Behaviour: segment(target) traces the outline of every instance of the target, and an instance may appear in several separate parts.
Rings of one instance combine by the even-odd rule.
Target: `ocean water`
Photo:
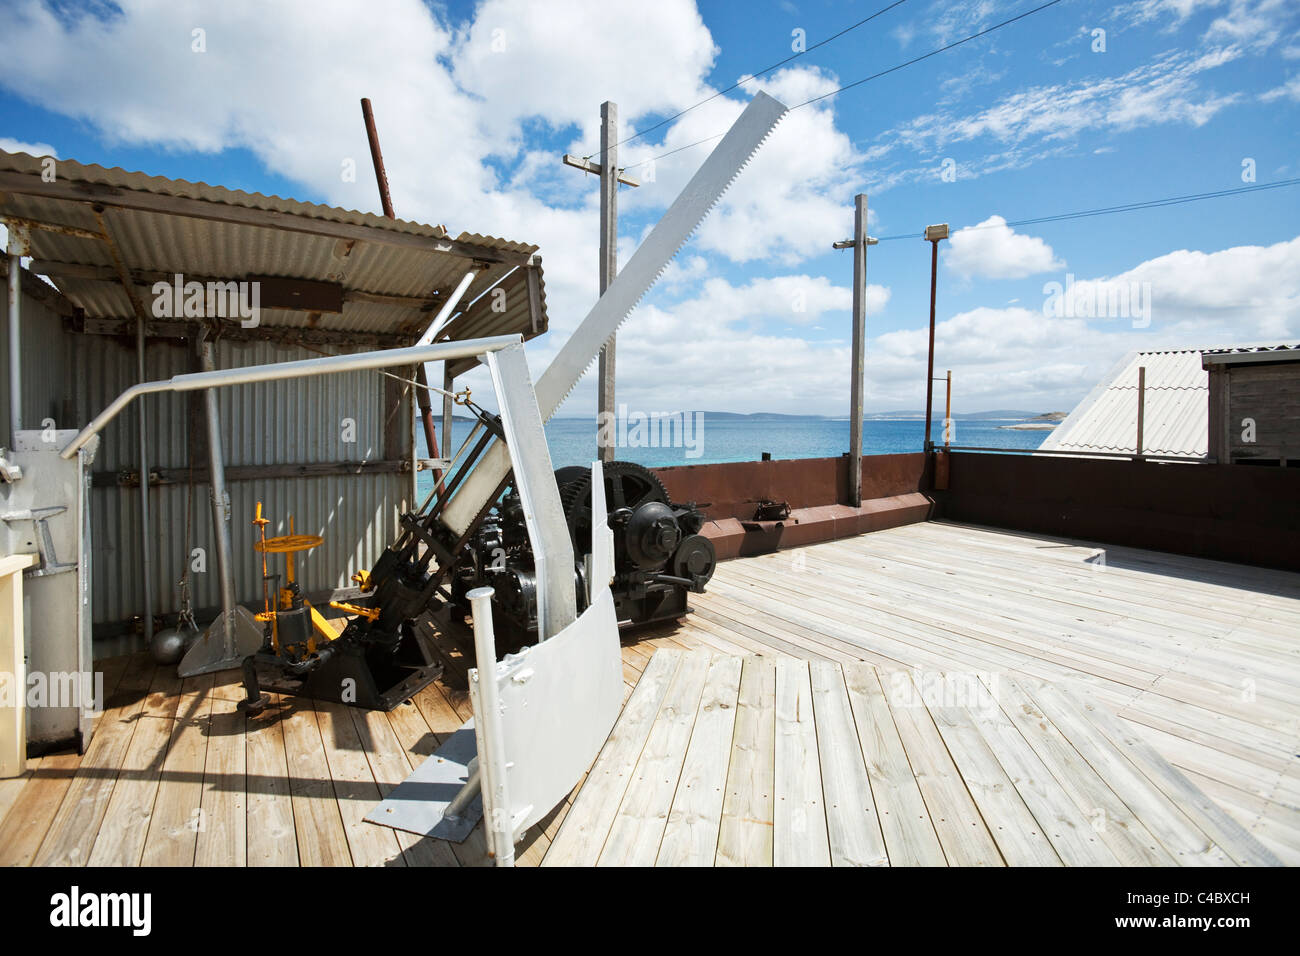
[[[652,467],[759,460],[765,451],[775,459],[835,457],[848,451],[850,422],[846,419],[768,420],[714,418],[704,415],[702,419],[690,419],[685,428],[647,428],[639,433],[633,422],[621,433],[616,457]],[[596,429],[593,419],[559,418],[547,423],[546,432],[554,466],[589,465],[596,455]],[[1014,423],[1006,420],[956,420],[954,445],[1035,450],[1050,432],[1046,430],[1013,430],[998,427]],[[920,452],[924,445],[924,421],[880,419],[864,421],[863,455]],[[456,419],[453,429],[453,447],[458,447],[469,432],[472,422]],[[933,423],[932,440],[942,440],[942,422]],[[419,475],[425,490],[433,479],[427,471]]]

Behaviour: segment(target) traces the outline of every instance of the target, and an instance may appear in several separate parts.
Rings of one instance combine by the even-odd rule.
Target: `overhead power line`
[[[637,131],[613,145],[616,147],[641,137],[668,124],[703,105],[738,88],[748,79],[763,76],[853,31],[906,2],[906,0],[895,1],[832,35],[762,70],[748,74],[727,88],[718,91],[698,102],[652,125]],[[600,149],[588,153],[584,158],[590,160]]]
[[[860,86],[987,35],[1056,5],[1063,0],[1049,0],[1038,6],[979,31],[928,52],[909,59],[892,67],[848,83],[791,107],[791,112],[850,89]],[[625,169],[632,169],[718,139],[725,135],[725,131],[673,149],[633,164],[628,165]]]
[[[1028,218],[991,225],[966,226],[959,231],[968,231],[1025,226],[1156,208],[1300,185],[1300,177],[1275,182],[1255,184],[1229,189],[1142,201],[1039,217]],[[895,240],[924,238],[922,232],[877,237],[882,242]]]

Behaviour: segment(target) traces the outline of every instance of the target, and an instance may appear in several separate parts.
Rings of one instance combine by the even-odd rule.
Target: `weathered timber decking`
[[[1239,862],[1300,861],[1300,575],[1110,547],[1103,567],[1086,543],[929,522],[722,565],[686,622],[629,637],[622,654],[630,704],[589,780],[524,839],[519,862],[765,862],[766,845],[774,862],[944,863]],[[56,755],[33,761],[27,777],[0,783],[0,864],[471,865],[487,862],[480,828],[461,846],[420,839],[361,821],[364,814],[469,715],[467,699],[439,683],[387,716],[286,697],[256,722],[237,714],[238,674],[182,681],[139,655],[104,663],[111,699],[86,756]],[[966,689],[958,702],[901,697],[899,680],[926,682],[950,674]],[[603,791],[608,828],[588,815]],[[465,664],[451,651],[453,685]]]
[[[883,672],[870,664],[728,656],[661,650],[655,654],[550,846],[542,865],[734,866],[945,865],[977,866],[1277,865],[1278,859],[1154,751],[1132,743],[1108,715],[1047,684],[1003,674],[921,678],[911,672]]]

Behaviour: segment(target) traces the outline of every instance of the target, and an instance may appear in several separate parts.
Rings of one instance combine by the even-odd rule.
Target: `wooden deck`
[[[764,830],[773,859],[858,862],[1230,862],[1300,861],[1300,575],[1125,549],[1106,549],[1104,570],[1087,544],[930,522],[722,565],[686,623],[642,633],[623,647],[629,701],[619,727],[638,731],[614,733],[589,781],[530,833],[518,851],[521,864],[592,861],[616,859],[685,864],[708,861],[711,821],[716,862],[762,862]],[[254,722],[236,712],[237,674],[184,681],[138,655],[105,663],[109,704],[86,756],[54,755],[33,762],[26,778],[0,782],[0,863],[11,865],[474,865],[487,862],[481,828],[462,845],[419,839],[361,821],[367,811],[469,716],[468,700],[441,682],[388,715],[287,698]],[[941,673],[963,688],[957,703],[924,692]],[[920,705],[898,696],[899,679],[921,682]],[[603,834],[587,808],[598,804],[610,820]],[[452,684],[463,674],[464,662],[452,651]]]
[[[542,865],[727,866],[959,865],[964,866],[1266,865],[1280,862],[1240,825],[1150,748],[1132,742],[1111,716],[1046,683],[1000,674],[947,676],[881,671],[871,665],[660,650],[654,655],[553,841]]]

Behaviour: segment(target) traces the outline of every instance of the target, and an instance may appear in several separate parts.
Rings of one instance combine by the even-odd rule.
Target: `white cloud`
[[[0,150],[12,153],[24,153],[34,156],[47,156],[58,157],[57,150],[52,145],[42,142],[26,142],[7,137],[0,137]]]
[[[859,182],[857,172],[866,159],[836,125],[830,99],[787,114],[700,229],[696,242],[698,249],[713,252],[739,263],[766,260],[789,266],[824,252],[852,228],[852,199]],[[633,175],[653,176],[653,181],[622,195],[619,208],[634,211],[662,209],[673,199],[717,143],[712,140],[654,161],[652,175],[647,165],[632,165]],[[744,108],[742,103],[722,96],[677,120],[661,145],[627,144],[626,163],[631,165],[704,140],[728,129]],[[760,81],[748,79],[741,85],[747,97],[761,89],[791,107],[837,88],[838,79],[815,68],[784,69]]]
[[[1151,259],[1115,276],[1082,278],[1073,285],[1076,295],[1089,294],[1103,302],[1109,289],[1149,283],[1151,307],[1150,326],[1134,328],[1131,318],[1056,318],[1045,314],[1041,303],[967,310],[938,323],[936,330],[936,368],[953,370],[955,407],[964,413],[998,407],[1034,410],[1069,410],[1122,354],[1137,348],[1165,348],[1269,342],[1294,344],[1300,340],[1300,241],[1299,237],[1268,246],[1239,246],[1213,252],[1181,250]],[[867,393],[868,406],[874,410],[922,407],[928,334],[924,326],[884,334],[871,340]]]
[[[1013,279],[1064,268],[1064,263],[1056,258],[1051,247],[1041,238],[1015,233],[1002,216],[994,215],[975,226],[958,230],[951,235],[948,248],[944,250],[943,257],[946,267],[965,278]]]
[[[545,262],[551,334],[529,347],[534,365],[542,368],[596,299],[597,191],[592,180],[561,164],[556,152],[522,151],[526,130],[574,131],[568,151],[584,153],[597,144],[600,100],[619,102],[623,136],[630,134],[648,113],[676,113],[713,92],[705,82],[717,50],[692,0],[660,0],[651,15],[635,0],[605,3],[598,18],[579,0],[538,5],[521,0],[486,0],[466,22],[453,22],[444,8],[412,0],[376,0],[364,6],[342,0],[286,0],[277,4],[122,1],[112,14],[52,12],[36,0],[19,0],[0,35],[5,87],[49,110],[82,120],[109,142],[175,150],[248,149],[270,170],[338,206],[375,210],[378,204],[357,100],[366,95],[373,100],[398,216],[538,243]],[[691,251],[744,262],[764,258],[790,263],[823,250],[849,228],[853,147],[835,125],[829,103],[789,116],[692,242]],[[748,96],[718,97],[670,126],[620,147],[623,165],[728,129]],[[656,181],[622,193],[624,262],[632,246],[626,222],[639,211],[655,218],[708,153],[704,145],[659,162]],[[834,86],[834,79],[814,70],[786,70],[761,85],[795,102]],[[191,30],[203,28],[206,52],[193,52]],[[356,182],[343,181],[342,163],[356,162]]]
[[[705,282],[694,296],[678,302],[641,307],[619,336],[619,400],[634,409],[668,411],[686,408],[742,411],[803,409],[812,412],[843,413],[847,407],[849,377],[851,289],[834,285],[824,276],[782,275],[756,278],[741,286],[716,277]],[[867,310],[870,315],[884,309],[890,295],[887,287],[867,285]],[[805,338],[808,325],[841,330],[842,337],[823,342]]]
[[[1291,78],[1286,82],[1261,94],[1260,99],[1264,102],[1273,102],[1280,99],[1289,99],[1300,103],[1300,75]]]

